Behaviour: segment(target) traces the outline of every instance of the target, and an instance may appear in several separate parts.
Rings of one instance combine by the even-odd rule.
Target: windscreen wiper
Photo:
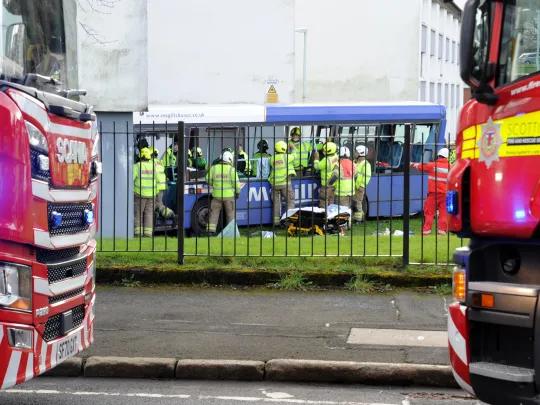
[[[48,76],[44,76],[39,74],[33,73],[28,73],[25,77],[22,85],[26,86],[38,88],[39,85],[46,86],[46,85],[59,86],[63,83],[52,77]]]

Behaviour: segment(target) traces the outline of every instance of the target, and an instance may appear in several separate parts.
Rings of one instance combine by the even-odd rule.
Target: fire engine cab
[[[447,206],[450,230],[457,235],[470,239],[469,245],[454,252],[453,290],[456,301],[449,309],[448,330],[450,358],[455,378],[463,389],[489,404],[540,404],[540,344],[536,343],[540,336],[540,55],[540,3],[536,0],[468,0],[464,10],[461,34],[461,77],[472,89],[472,98],[463,108],[460,114],[456,144],[457,159],[448,176]],[[524,63],[521,55],[537,52],[534,63]]]
[[[1,0],[0,19],[2,23],[0,57],[0,390],[25,382],[77,354],[93,343],[96,232],[97,226],[98,181],[101,170],[98,151],[99,139],[93,108],[77,100],[86,93],[77,89],[77,46],[76,39],[75,11],[63,0]]]

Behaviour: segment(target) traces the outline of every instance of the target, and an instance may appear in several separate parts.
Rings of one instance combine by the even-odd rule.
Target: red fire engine
[[[465,6],[462,23],[460,60],[462,79],[471,87],[473,99],[464,106],[460,114],[456,144],[457,160],[449,174],[447,200],[450,230],[456,234],[470,239],[469,246],[454,251],[453,291],[457,302],[450,306],[448,324],[449,350],[454,376],[463,389],[489,404],[540,404],[540,345],[535,343],[540,335],[540,173],[540,2],[536,0],[469,0]]]
[[[76,34],[68,31],[76,28],[74,11],[63,0],[3,0],[0,9],[0,19],[2,23],[0,57],[0,390],[22,383],[52,368],[80,352],[93,343],[96,232],[97,226],[98,180],[101,170],[98,153],[98,135],[95,115],[90,106],[77,101],[84,91],[68,90],[77,86],[77,52]]]

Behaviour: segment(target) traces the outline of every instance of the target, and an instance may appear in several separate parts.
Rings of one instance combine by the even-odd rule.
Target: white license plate
[[[68,337],[61,341],[57,345],[57,351],[56,358],[58,363],[67,359],[77,354],[79,349],[79,333],[77,333]]]

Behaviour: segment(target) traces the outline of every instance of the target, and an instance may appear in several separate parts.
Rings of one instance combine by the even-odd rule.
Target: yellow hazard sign
[[[278,103],[279,101],[279,97],[274,85],[271,85],[266,95],[266,103]]]

